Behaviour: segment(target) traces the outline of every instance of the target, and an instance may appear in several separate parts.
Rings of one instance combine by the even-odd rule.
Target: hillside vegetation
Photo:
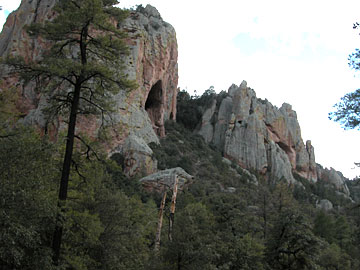
[[[171,242],[168,237],[169,198],[166,204],[160,251],[154,252],[154,245],[158,211],[161,199],[160,194],[144,192],[138,181],[141,176],[131,179],[124,178],[121,168],[121,155],[114,155],[109,161],[94,142],[89,141],[94,153],[78,147],[76,151],[70,179],[69,196],[64,213],[64,239],[59,267],[54,267],[51,262],[52,254],[50,245],[56,219],[58,181],[63,150],[61,144],[49,142],[46,137],[41,137],[29,128],[2,129],[0,141],[1,178],[0,201],[0,269],[86,269],[336,269],[358,269],[360,264],[360,208],[337,194],[321,180],[314,184],[298,177],[304,187],[289,186],[286,182],[267,180],[254,172],[246,172],[235,164],[223,159],[220,153],[191,130],[197,123],[189,125],[181,113],[192,108],[202,110],[196,103],[203,102],[200,97],[191,97],[185,102],[179,102],[180,124],[171,121],[166,124],[166,137],[162,139],[160,145],[151,145],[160,170],[180,166],[195,177],[178,195]],[[335,207],[327,212],[315,208],[316,202],[324,198],[330,200]],[[210,101],[208,91],[206,98]]]

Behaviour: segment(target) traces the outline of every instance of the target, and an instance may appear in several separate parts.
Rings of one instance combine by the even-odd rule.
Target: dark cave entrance
[[[145,105],[145,109],[147,112],[152,123],[154,129],[157,135],[162,136],[164,135],[163,116],[162,114],[163,110],[163,100],[162,102],[163,97],[162,84],[161,80],[160,80],[154,84],[151,89],[148,95]]]

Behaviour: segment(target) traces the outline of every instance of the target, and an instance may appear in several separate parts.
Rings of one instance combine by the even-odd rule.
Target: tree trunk
[[[76,120],[80,96],[81,85],[80,83],[75,86],[74,95],[71,107],[71,110],[69,118],[68,131],[66,139],[66,146],[61,178],[60,184],[58,208],[57,221],[53,237],[52,247],[53,251],[53,261],[55,265],[58,265],[62,236],[63,228],[63,224],[62,215],[64,211],[64,205],[67,198],[67,193],[68,187],[69,177],[71,166],[75,133]]]
[[[63,164],[62,174],[60,184],[59,196],[57,221],[53,237],[52,247],[53,251],[53,261],[55,265],[58,265],[60,254],[61,243],[62,239],[63,225],[62,214],[64,211],[64,205],[67,198],[67,194],[69,178],[71,167],[72,158],[75,133],[76,121],[78,110],[81,89],[84,82],[84,77],[85,67],[87,63],[87,42],[89,22],[82,28],[82,30],[80,35],[79,46],[81,58],[82,69],[80,75],[76,78],[76,82],[74,86],[74,94],[71,106],[70,114],[69,118],[67,138],[65,153]]]
[[[174,181],[173,193],[171,203],[170,209],[169,224],[169,230],[168,237],[171,242],[172,240],[172,231],[173,227],[175,210],[176,200],[178,188],[178,177],[174,174],[172,177]]]
[[[161,237],[161,233],[163,218],[163,212],[165,205],[167,193],[168,192],[164,191],[163,197],[161,202],[159,211],[158,224],[156,234],[155,245],[155,249],[154,247],[155,252],[158,252],[160,248]]]

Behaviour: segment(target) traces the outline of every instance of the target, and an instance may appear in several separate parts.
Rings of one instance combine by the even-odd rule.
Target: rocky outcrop
[[[136,12],[132,12],[130,16],[121,27],[129,33],[129,44],[131,52],[125,61],[128,67],[127,72],[129,78],[137,81],[139,87],[136,91],[132,91],[126,99],[120,98],[118,104],[121,109],[126,108],[131,111],[130,106],[136,106],[135,110],[146,112],[149,117],[153,129],[158,136],[165,136],[164,121],[168,119],[176,119],[176,102],[178,77],[177,56],[178,56],[177,47],[176,34],[174,28],[169,24],[163,21],[158,11],[153,7],[148,4],[145,8],[139,7]]]
[[[330,201],[326,199],[322,199],[322,200],[316,202],[316,208],[327,212],[333,209],[333,205]]]
[[[301,132],[296,113],[289,104],[284,103],[280,108],[272,105],[269,101],[258,99],[253,89],[247,87],[247,83],[243,81],[240,86],[232,85],[229,89],[226,97],[217,105],[215,99],[210,107],[203,114],[200,128],[198,132],[207,142],[211,142],[222,152],[224,156],[246,169],[253,169],[273,180],[283,179],[292,184],[298,183],[294,177],[295,173],[313,182],[320,180],[330,185],[347,198],[349,198],[350,192],[341,173],[332,169],[325,169],[316,164],[314,148],[309,140],[304,143],[301,136]]]
[[[208,142],[212,142],[218,149],[222,151],[225,157],[234,161],[244,168],[249,168],[254,169],[263,174],[276,179],[284,179],[290,183],[296,183],[293,174],[295,172],[312,181],[317,181],[317,176],[314,149],[308,140],[305,145],[301,137],[301,132],[296,113],[289,104],[284,103],[279,109],[266,100],[258,99],[253,89],[247,87],[247,83],[243,81],[240,86],[233,85],[229,88],[227,97],[224,98],[218,106],[214,104],[204,112],[202,123],[199,133]]]
[[[117,152],[129,156],[132,166],[128,170],[129,174],[144,163],[147,155],[141,158],[133,153],[124,153],[128,150],[126,139],[131,133],[133,141],[141,141],[147,144],[151,142],[159,143],[158,137],[165,136],[164,122],[168,119],[176,119],[176,103],[178,75],[177,64],[177,44],[175,30],[171,25],[163,21],[159,13],[154,7],[148,5],[144,8],[140,6],[136,11],[131,11],[129,16],[119,27],[128,33],[127,42],[131,52],[124,60],[126,68],[125,72],[129,77],[137,82],[138,88],[130,92],[122,90],[114,97],[116,105],[115,112],[112,116],[111,130],[109,139],[105,147],[110,154]],[[22,0],[20,7],[9,16],[0,35],[0,56],[19,55],[29,60],[38,60],[47,49],[48,43],[40,38],[31,39],[26,32],[23,27],[34,22],[40,22],[52,19],[55,15],[52,9],[57,0],[36,0],[32,1]],[[36,125],[43,130],[47,129],[51,134],[56,134],[63,126],[61,118],[50,128],[41,110],[47,106],[46,99],[41,94],[34,91],[34,85],[30,84],[26,86],[20,85],[16,78],[6,76],[5,66],[0,74],[3,79],[0,89],[11,88],[20,93],[20,98],[17,103],[20,111],[24,117],[22,121],[26,124]],[[93,117],[79,117],[77,128],[79,132],[85,132],[89,137],[97,138],[100,124],[100,120]]]
[[[18,9],[10,14],[7,19],[0,36],[0,56],[12,54],[13,55],[20,55],[27,59],[37,60],[42,54],[46,46],[46,42],[40,38],[36,39],[30,39],[23,27],[32,23],[38,23],[47,20],[51,20],[55,14],[52,10],[57,0],[40,0],[30,1],[22,0]]]
[[[145,189],[149,191],[158,191],[171,190],[174,185],[174,176],[178,177],[178,189],[180,190],[188,183],[194,179],[194,177],[186,172],[185,170],[179,167],[163,170],[147,176],[139,180]]]
[[[357,180],[346,181],[346,183],[349,189],[351,196],[352,199],[356,202],[360,202],[360,178],[355,179]]]
[[[318,178],[320,179],[337,190],[338,191],[342,193],[348,198],[350,198],[350,192],[348,187],[346,184],[346,179],[342,174],[342,173],[332,168],[329,169],[325,168],[325,169],[319,165],[317,166],[317,170]]]
[[[148,175],[157,172],[157,161],[153,157],[153,152],[150,147],[146,144],[144,140],[134,135],[131,135],[127,137],[121,151],[124,158],[124,174],[129,177],[137,175]]]

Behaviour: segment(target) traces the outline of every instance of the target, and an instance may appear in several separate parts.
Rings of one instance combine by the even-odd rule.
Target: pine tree
[[[342,125],[344,129],[360,129],[360,89],[358,89],[353,92],[348,93],[344,95],[341,99],[341,101],[337,103],[333,106],[335,110],[329,113],[329,119],[338,122]],[[349,55],[349,66],[356,71],[360,71],[360,49],[356,49],[353,53]],[[357,21],[353,26],[354,29],[360,29],[360,25]]]
[[[66,146],[62,169],[59,194],[59,219],[54,234],[52,246],[54,254],[54,265],[58,264],[63,228],[61,220],[61,212],[67,197],[69,177],[73,160],[72,158],[75,138],[80,139],[75,130],[78,114],[100,114],[102,120],[106,119],[106,112],[111,110],[112,101],[111,97],[121,89],[128,89],[134,87],[134,82],[127,80],[122,73],[124,66],[121,60],[123,55],[127,53],[127,49],[124,32],[118,29],[118,24],[127,17],[127,12],[113,6],[119,3],[115,0],[63,0],[58,2],[54,9],[57,15],[54,20],[39,24],[32,24],[26,29],[32,37],[41,37],[51,44],[51,48],[45,53],[40,61],[34,62],[25,61],[20,58],[8,58],[5,62],[13,68],[13,72],[18,72],[26,82],[33,81],[37,82],[38,89],[45,91],[50,105],[47,109],[47,114],[50,120],[62,114],[68,116]]]

